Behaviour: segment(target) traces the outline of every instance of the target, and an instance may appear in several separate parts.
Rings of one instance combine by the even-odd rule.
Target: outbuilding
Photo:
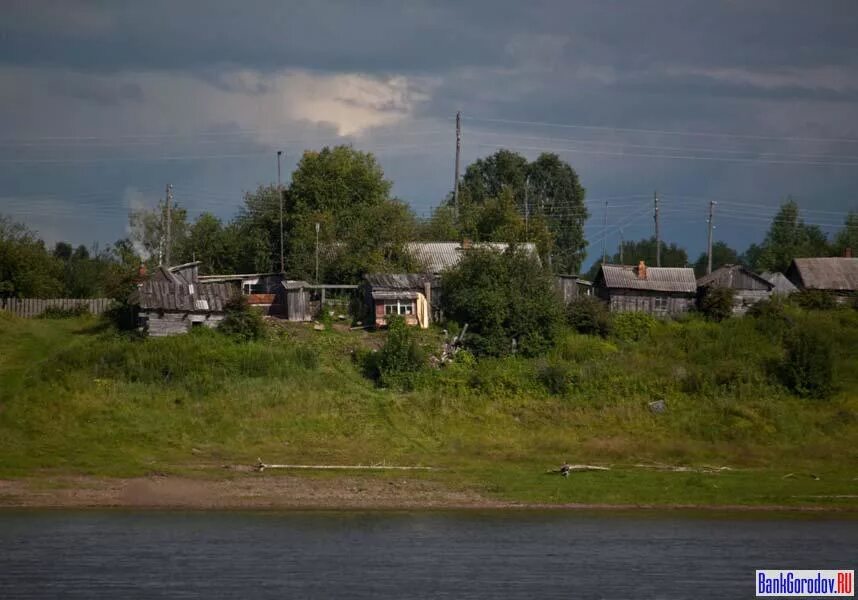
[[[755,303],[770,298],[774,288],[774,284],[742,265],[732,265],[728,264],[718,268],[711,273],[702,277],[697,280],[698,291],[700,295],[705,294],[709,289],[717,287],[730,289],[734,291],[733,302],[733,314],[742,315]]]
[[[371,307],[375,328],[387,327],[391,316],[398,315],[404,318],[406,324],[427,329],[431,318],[432,276],[420,274],[398,274],[379,273],[365,275],[366,293],[367,304]]]
[[[785,274],[788,279],[800,290],[817,290],[830,293],[842,300],[858,293],[858,258],[847,257],[838,257],[797,258],[792,261]]]
[[[607,302],[611,312],[644,312],[657,316],[671,316],[687,312],[695,306],[697,284],[693,269],[689,268],[649,267],[641,260],[638,266],[632,266],[605,264],[601,266],[593,284],[596,295]]]

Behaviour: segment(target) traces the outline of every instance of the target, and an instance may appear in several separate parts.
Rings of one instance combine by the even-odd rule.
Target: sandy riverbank
[[[642,504],[556,504],[512,502],[489,498],[472,491],[452,490],[436,482],[405,478],[392,480],[343,476],[333,479],[324,479],[284,476],[249,475],[242,477],[216,480],[169,476],[156,476],[129,478],[106,478],[79,476],[64,476],[0,480],[0,508],[102,508],[206,510],[247,509],[397,510],[402,509],[576,509],[584,510],[681,509],[717,511],[767,512],[780,511],[815,513],[820,512],[856,513],[855,509],[825,506]]]

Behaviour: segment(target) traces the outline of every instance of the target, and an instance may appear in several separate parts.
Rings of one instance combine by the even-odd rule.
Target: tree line
[[[288,186],[265,185],[245,194],[238,212],[227,222],[206,211],[192,220],[179,201],[170,214],[170,257],[173,264],[198,260],[202,274],[270,272],[281,271],[280,200],[283,204],[283,271],[292,278],[333,283],[354,282],[369,271],[408,272],[419,268],[403,246],[410,241],[460,241],[533,242],[543,265],[553,272],[578,273],[586,257],[585,223],[589,215],[584,201],[586,192],[575,170],[555,154],[543,153],[534,160],[504,149],[468,165],[461,180],[458,198],[449,193],[427,219],[419,219],[405,202],[391,194],[392,186],[373,155],[346,145],[304,152]],[[51,250],[34,232],[6,217],[0,217],[0,297],[76,297],[119,296],[127,289],[142,262],[153,268],[165,254],[166,222],[163,209],[135,209],[129,216],[130,234],[109,247],[89,249],[59,241]],[[721,242],[713,244],[713,265],[741,262],[757,270],[783,271],[793,257],[838,255],[847,247],[858,248],[858,213],[849,213],[843,229],[830,241],[817,226],[804,223],[794,200],[788,200],[776,215],[763,241],[740,253]],[[622,257],[626,263],[655,262],[656,241],[652,238],[623,242]],[[662,266],[688,266],[690,262],[685,248],[661,241]],[[700,275],[704,270],[707,256],[701,255],[693,265]],[[619,251],[608,260],[620,263]]]

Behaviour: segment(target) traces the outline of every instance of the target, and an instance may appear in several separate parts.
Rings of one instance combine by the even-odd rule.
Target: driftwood
[[[608,471],[612,470],[608,467],[583,464],[576,464],[572,465],[564,465],[565,469],[563,467],[547,471],[548,474],[556,474],[566,472],[575,472],[598,471]]]
[[[676,472],[715,473],[732,470],[732,468],[727,466],[713,467],[715,466],[705,466],[697,467],[679,466],[667,465],[659,463],[652,464],[635,464],[633,467],[661,471]]]
[[[266,464],[259,459],[255,467],[256,471],[261,472],[267,469],[293,469],[316,470],[403,470],[407,471],[422,470],[431,471],[438,470],[432,467],[420,466],[397,466],[380,464],[366,465],[312,465],[290,464]]]

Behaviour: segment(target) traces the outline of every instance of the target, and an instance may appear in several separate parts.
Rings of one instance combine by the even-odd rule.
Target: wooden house
[[[286,295],[282,284],[284,277],[282,273],[273,272],[271,273],[239,274],[213,275],[199,276],[200,283],[228,283],[237,287],[248,300],[248,304],[263,312],[264,314],[277,315],[285,313]]]
[[[734,293],[733,308],[733,314],[743,315],[756,302],[770,298],[774,287],[772,283],[760,275],[741,265],[732,265],[728,264],[718,268],[711,273],[702,277],[697,280],[698,295],[705,294],[708,289],[719,287],[732,289]]]
[[[848,297],[858,294],[858,259],[850,256],[840,257],[798,258],[793,260],[785,274],[788,279],[800,290],[817,290],[830,293],[842,300]]]
[[[387,326],[391,316],[398,315],[405,319],[406,324],[423,328],[428,328],[431,317],[432,288],[433,278],[423,274],[392,274],[381,273],[365,275],[366,299],[367,305],[371,307],[374,325],[378,328]]]
[[[139,308],[138,317],[142,330],[150,336],[166,336],[186,333],[195,327],[215,327],[225,316],[225,308],[232,297],[238,293],[237,288],[227,283],[201,283],[198,277],[198,262],[172,267],[159,267],[151,277],[141,283],[129,300]]]
[[[683,268],[647,267],[642,260],[638,266],[612,265],[606,264],[601,266],[593,285],[596,296],[606,301],[612,312],[644,312],[658,316],[667,316],[680,314],[691,310],[695,304],[697,284],[693,269]]]

